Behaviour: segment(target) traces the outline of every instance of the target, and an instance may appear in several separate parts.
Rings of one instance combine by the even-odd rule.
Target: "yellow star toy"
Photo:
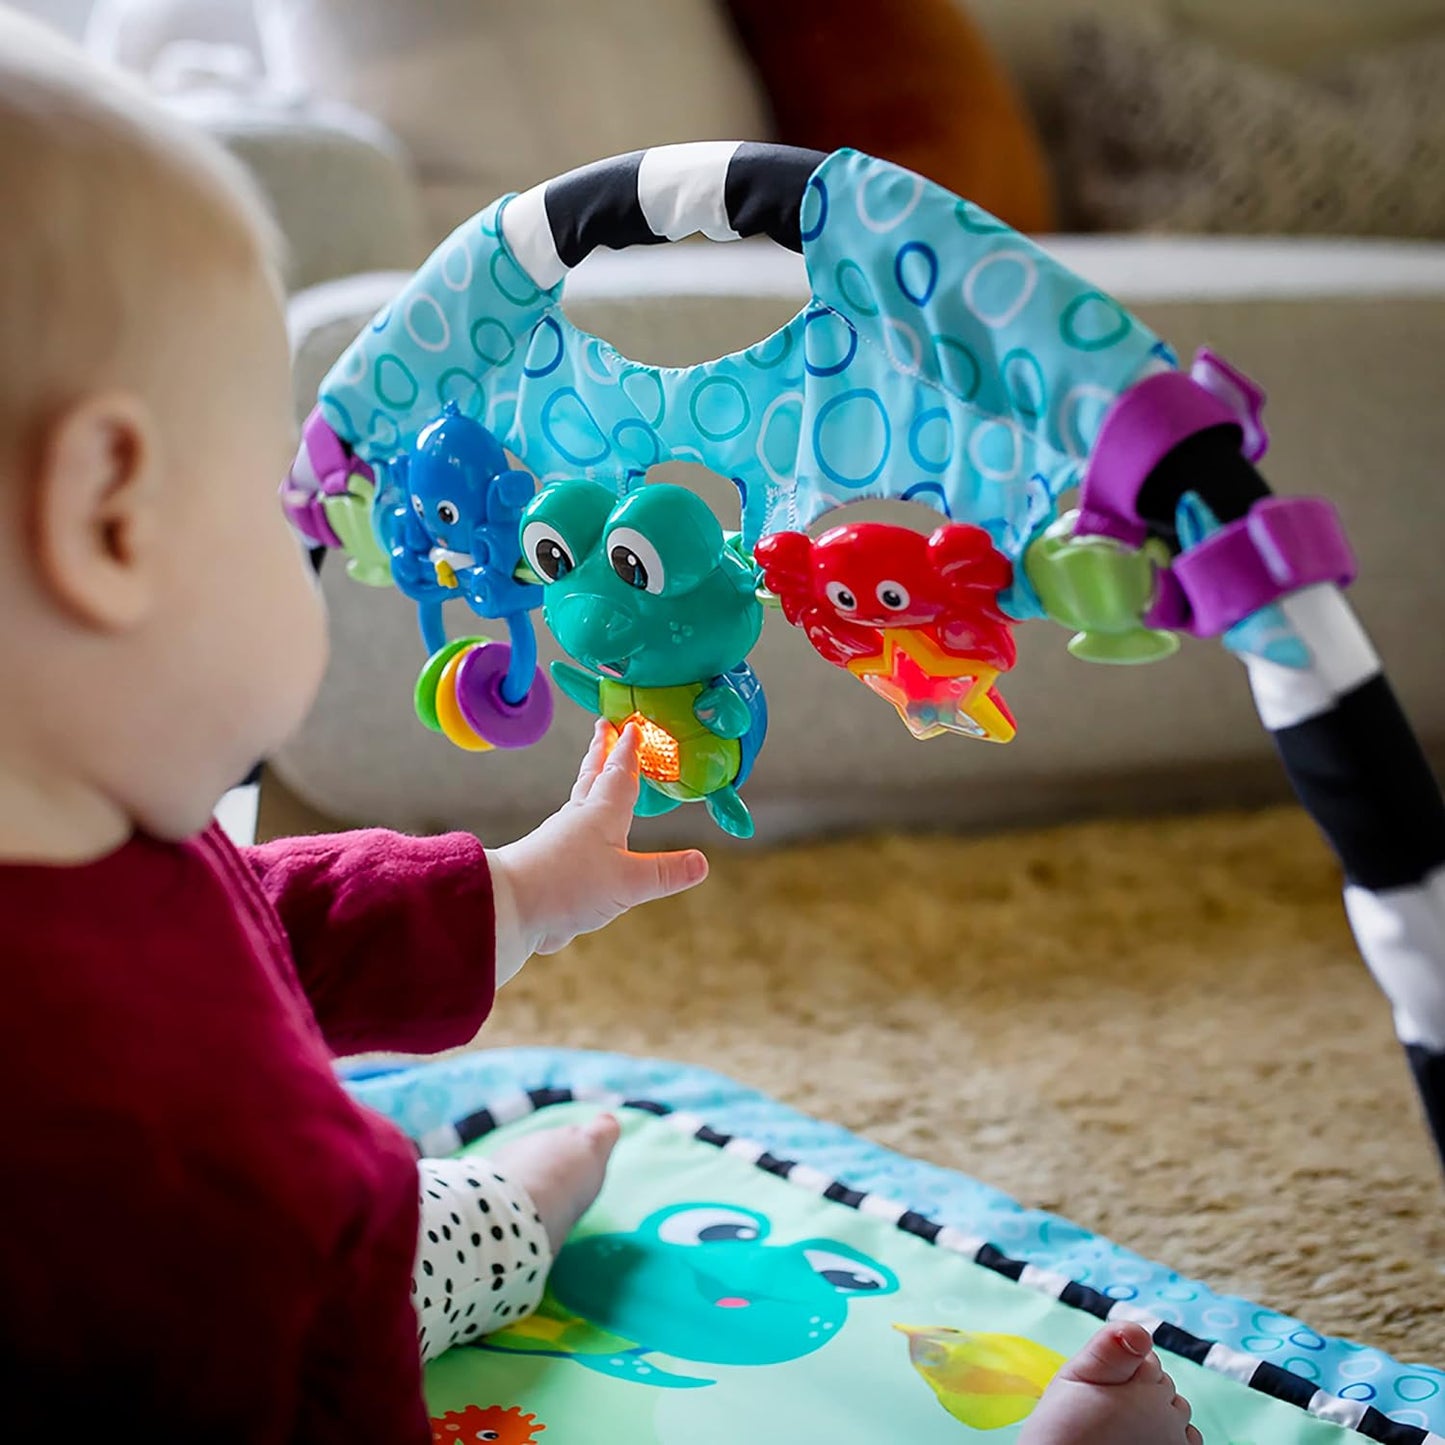
[[[1000,674],[998,670],[978,660],[955,656],[943,651],[926,634],[910,629],[883,630],[883,648],[877,656],[850,661],[847,668],[874,692],[891,703],[911,733],[922,740],[950,732],[1001,743],[1011,742],[1016,733],[1016,723],[994,686]]]

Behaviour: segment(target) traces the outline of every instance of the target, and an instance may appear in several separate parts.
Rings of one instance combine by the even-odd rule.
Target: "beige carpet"
[[[664,1056],[715,1068],[895,1149],[966,1171],[1032,1205],[1055,1211],[1212,1284],[1417,1361],[1445,1366],[1445,1194],[1385,1005],[1355,952],[1341,913],[1338,870],[1301,813],[1279,811],[1161,822],[1102,824],[984,839],[876,838],[786,850],[718,852],[710,882],[692,895],[639,912],[554,958],[534,960],[504,992],[480,1043],[569,1045]]]

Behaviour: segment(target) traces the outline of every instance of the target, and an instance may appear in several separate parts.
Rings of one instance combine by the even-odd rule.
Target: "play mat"
[[[436,1439],[538,1445],[605,1439],[640,1445],[723,1445],[747,1430],[761,1441],[948,1442],[977,1437],[1009,1445],[1054,1370],[1106,1317],[1138,1319],[1150,1327],[1209,1445],[1344,1445],[1351,1439],[1438,1445],[1445,1430],[1445,1373],[1317,1334],[1300,1321],[1213,1291],[1056,1217],[1030,1210],[968,1177],[905,1158],[701,1069],[603,1054],[521,1049],[484,1052],[411,1068],[351,1072],[347,1087],[438,1155],[485,1149],[516,1134],[610,1106],[625,1128],[604,1192],[561,1255],[539,1316],[477,1348],[455,1349],[429,1367],[426,1384]]]

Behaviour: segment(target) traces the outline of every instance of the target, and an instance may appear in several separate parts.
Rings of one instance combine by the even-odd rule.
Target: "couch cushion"
[[[1059,39],[1068,23],[1089,17],[1115,22],[1169,21],[1194,36],[1212,40],[1233,54],[1283,68],[1302,68],[1341,59],[1367,46],[1405,39],[1445,24],[1445,0],[1026,0],[958,0],[980,23],[1021,82],[1037,110],[1050,115],[1064,83],[1064,51]]]
[[[286,239],[285,281],[293,293],[337,277],[418,264],[428,251],[419,204],[407,159],[395,140],[372,117],[340,105],[294,103],[267,91],[231,93],[203,88],[164,97],[167,106],[198,125],[233,152],[253,173]]]
[[[602,156],[669,142],[702,139],[767,139],[768,125],[758,87],[718,7],[710,0],[594,0],[586,6],[563,0],[429,0],[258,0],[268,64],[279,82],[372,111],[404,140],[417,164],[435,240],[500,194],[521,189]]]
[[[1091,229],[1415,236],[1445,236],[1445,35],[1363,52],[1312,74],[1295,74],[1234,57],[1216,46],[1161,27],[1082,22],[1068,27],[1069,71],[1062,102],[1063,142],[1060,171],[1073,219]]]

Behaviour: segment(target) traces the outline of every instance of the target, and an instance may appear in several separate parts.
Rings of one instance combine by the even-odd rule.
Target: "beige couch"
[[[1321,492],[1339,503],[1363,564],[1355,600],[1423,734],[1445,743],[1445,574],[1439,555],[1445,539],[1445,246],[1278,240],[1171,241],[1116,236],[1059,238],[1050,243],[1068,264],[1118,296],[1184,353],[1206,341],[1265,382],[1275,443],[1266,471],[1280,490]],[[1091,668],[1064,652],[1065,634],[1045,622],[1022,628],[1019,668],[1005,682],[1021,731],[1006,749],[951,738],[915,743],[892,714],[774,618],[753,658],[768,690],[773,729],[747,794],[765,838],[837,826],[934,823],[976,825],[1064,816],[1079,811],[1251,800],[1280,788],[1236,663],[1214,645],[1190,645],[1174,660],[1143,670]],[[548,739],[523,754],[462,755],[412,719],[409,688],[422,655],[411,608],[398,594],[358,588],[330,566],[323,581],[333,613],[334,658],[314,714],[274,764],[301,797],[332,816],[417,828],[454,824],[499,837],[536,819],[558,801],[587,731],[587,720],[563,699]],[[534,146],[522,164],[493,156],[477,130],[475,177],[466,176],[466,145],[417,156],[448,117],[428,110],[425,69],[389,68],[379,32],[368,38],[365,16],[384,0],[347,0],[353,29],[321,46],[314,28],[341,0],[266,0],[272,62],[332,103],[366,100],[410,145],[421,184],[417,209],[382,217],[387,264],[413,264],[444,219],[489,200],[488,184],[523,185],[587,156],[593,136],[569,128],[554,156]],[[752,341],[787,318],[805,296],[798,259],[762,244],[694,245],[595,257],[569,283],[569,314],[639,359],[682,364]],[[586,28],[615,5],[631,13],[662,0],[610,0],[610,5],[572,6],[574,49],[552,60],[572,105],[607,106],[606,148],[714,133],[731,121],[738,135],[760,134],[765,124],[735,54],[722,67],[738,84],[709,87],[701,129],[689,129],[685,97],[672,86],[652,112],[645,87],[588,68]],[[1193,25],[1271,56],[1338,51],[1367,35],[1402,34],[1442,8],[1425,0],[1275,0],[1248,4],[1181,0],[1167,6]],[[299,412],[310,404],[319,377],[358,328],[402,283],[396,269],[342,275],[313,249],[298,260],[300,275],[336,278],[298,291],[292,302]],[[1135,0],[982,1],[974,4],[1045,116],[1057,72],[1050,24],[1082,9],[1139,12]],[[566,7],[566,0],[475,7],[451,40],[514,59],[515,96],[544,81],[525,27]],[[355,135],[339,111],[317,118],[292,98],[289,118],[272,111],[269,145],[284,155],[288,125]],[[291,228],[334,248],[366,220],[337,201],[319,226]],[[715,836],[696,809],[645,825],[652,835]],[[289,172],[287,204],[304,211],[304,180]],[[264,177],[270,163],[252,125],[249,156]],[[457,13],[458,0],[432,0],[414,10]],[[401,168],[371,195],[399,193]],[[726,501],[726,486],[706,480],[707,495]],[[676,24],[667,39],[673,52],[686,38]]]

